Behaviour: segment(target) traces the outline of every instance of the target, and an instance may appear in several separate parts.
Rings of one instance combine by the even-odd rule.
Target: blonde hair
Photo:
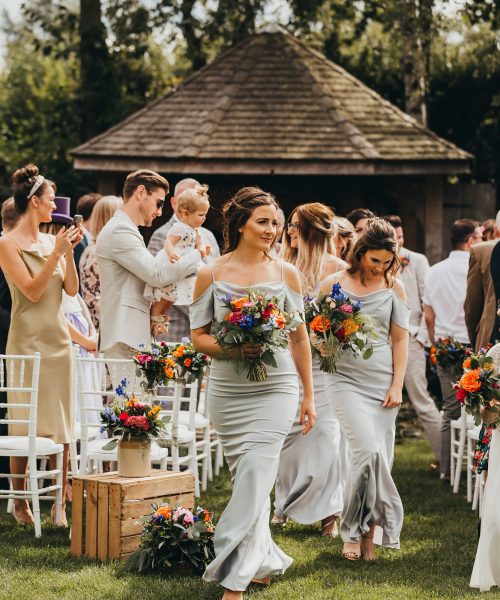
[[[301,275],[304,291],[308,294],[312,293],[319,281],[329,254],[335,255],[335,248],[333,242],[335,227],[334,221],[335,213],[331,208],[323,204],[315,202],[301,205],[295,208],[288,217],[283,240],[283,259],[295,265]],[[298,218],[298,234],[301,241],[296,248],[292,249],[288,226],[295,214]]]
[[[352,249],[356,240],[356,232],[354,227],[351,222],[347,218],[337,216],[333,219],[336,226],[336,231],[335,236],[342,238],[346,242],[344,247],[341,252],[340,258],[345,261],[349,263],[349,256]]]
[[[95,241],[104,226],[114,214],[118,208],[123,207],[123,201],[120,197],[112,195],[104,196],[98,200],[93,209],[89,224],[90,232]]]
[[[185,210],[190,213],[195,212],[203,201],[209,203],[208,190],[208,185],[204,184],[182,191],[176,199],[176,211]]]

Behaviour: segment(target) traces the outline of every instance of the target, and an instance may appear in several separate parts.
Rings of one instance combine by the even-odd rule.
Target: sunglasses
[[[147,191],[148,195],[150,195],[156,198],[156,206],[158,210],[162,209],[165,203],[165,198],[162,198],[157,196],[151,192],[149,191]]]

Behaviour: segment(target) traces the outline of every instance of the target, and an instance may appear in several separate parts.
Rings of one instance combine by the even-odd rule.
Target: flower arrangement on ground
[[[494,363],[493,358],[483,353],[475,354],[471,353],[463,363],[463,374],[460,379],[453,385],[457,400],[464,405],[466,412],[474,417],[475,422],[478,426],[481,422],[481,409],[487,409],[493,413],[498,413],[499,417],[494,425],[495,427],[500,419],[500,377],[497,375]]]
[[[287,313],[280,308],[276,297],[270,297],[257,290],[249,290],[248,296],[240,297],[229,294],[223,297],[222,302],[230,310],[223,321],[215,323],[213,330],[217,343],[225,350],[239,349],[240,357],[229,357],[236,360],[238,372],[247,370],[247,378],[251,381],[264,381],[267,377],[266,365],[276,367],[275,352],[279,349],[288,347],[288,332],[294,330],[302,321],[299,313]],[[244,359],[243,354],[243,348],[244,344],[261,345],[263,350],[259,359]]]
[[[160,410],[166,405],[164,401],[154,405],[150,403],[139,401],[134,394],[128,395],[127,390],[127,380],[123,378],[116,390],[117,396],[112,403],[104,407],[100,414],[102,423],[101,432],[110,431],[114,438],[102,448],[107,451],[113,450],[120,438],[126,440],[132,440],[136,439],[149,440],[159,437],[170,417],[159,417]]]
[[[166,343],[163,341],[158,344],[153,343],[149,349],[145,348],[144,344],[140,344],[139,351],[133,353],[133,360],[137,366],[136,375],[145,378],[141,382],[141,386],[145,391],[155,389],[157,386],[164,385],[167,379],[173,379],[175,376],[173,369],[175,362],[169,355],[169,349]]]
[[[322,371],[329,373],[335,373],[337,359],[342,352],[351,352],[355,355],[361,355],[366,361],[373,353],[373,346],[371,342],[377,338],[374,319],[362,311],[362,303],[358,301],[353,301],[343,293],[340,283],[334,283],[330,294],[315,298],[305,297],[305,319],[308,327],[311,344],[314,350],[320,354],[320,367]]]
[[[446,337],[444,338],[439,338],[431,347],[429,355],[429,359],[432,365],[434,366],[438,365],[445,369],[455,367],[459,367],[464,361],[469,353],[469,349],[466,345],[459,342],[452,337]]]
[[[191,568],[197,573],[203,572],[206,567],[215,557],[213,542],[215,529],[210,512],[198,506],[194,512],[184,506],[176,508],[172,507],[168,504],[152,504],[153,511],[146,517],[141,535],[141,546],[128,560],[128,565],[139,572],[148,570],[165,572],[178,566],[187,566]]]
[[[202,378],[205,369],[209,363],[209,357],[202,353],[196,351],[189,338],[183,338],[180,344],[177,344],[170,349],[169,356],[172,360],[174,364],[174,367],[179,377],[184,377],[187,373],[191,374],[194,378]]]

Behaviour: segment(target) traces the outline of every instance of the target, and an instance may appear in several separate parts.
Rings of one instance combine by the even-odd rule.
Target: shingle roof
[[[218,165],[219,173],[227,164],[236,163],[242,168],[250,163],[305,164],[327,165],[378,164],[396,161],[454,163],[462,164],[461,170],[467,170],[471,155],[427,129],[344,70],[281,29],[272,26],[265,28],[220,56],[181,84],[177,89],[147,106],[112,128],[75,149],[76,166],[84,167],[86,159],[95,164],[126,159],[146,159],[170,164],[185,161]]]

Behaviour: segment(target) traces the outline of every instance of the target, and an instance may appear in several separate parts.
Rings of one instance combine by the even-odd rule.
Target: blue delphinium
[[[128,382],[126,378],[125,378],[120,381],[120,384],[116,387],[115,391],[118,396],[122,397],[126,397],[126,389]]]
[[[359,312],[361,310],[362,304],[360,301],[354,301],[352,302],[353,312],[355,313]]]
[[[253,316],[251,315],[247,315],[243,316],[239,324],[242,329],[251,329],[251,328],[254,324],[255,320]]]

